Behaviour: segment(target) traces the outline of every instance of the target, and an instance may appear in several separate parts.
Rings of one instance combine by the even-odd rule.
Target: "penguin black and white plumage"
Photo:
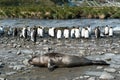
[[[57,39],[61,39],[62,37],[62,32],[59,28],[59,30],[57,30]]]
[[[27,27],[23,27],[21,36],[26,39],[27,37]]]
[[[84,26],[81,30],[81,37],[84,38],[85,36],[85,28]]]
[[[37,36],[37,29],[35,28],[34,27],[31,31],[31,41],[36,42]]]
[[[9,37],[11,35],[13,34],[13,28],[11,26],[8,27],[9,29],[7,33]]]
[[[71,39],[72,38],[76,37],[75,36],[75,27],[73,27],[70,32]]]
[[[4,33],[4,29],[2,25],[0,28],[0,35],[1,37]]]
[[[49,28],[48,33],[50,37],[55,37],[55,28],[53,27],[51,28]]]
[[[109,30],[109,36],[112,37],[113,35],[113,27],[110,27]]]
[[[44,32],[43,34],[44,31],[42,27],[38,27],[37,30],[37,34],[39,37],[43,37],[43,36]]]
[[[89,38],[89,31],[86,27],[84,33],[84,38],[87,39]]]
[[[100,31],[99,27],[96,27],[94,33],[95,31],[95,38],[100,38],[101,31]]]
[[[109,35],[109,28],[107,24],[104,29],[104,35]]]
[[[75,38],[80,38],[80,29],[79,28],[75,28]]]
[[[31,37],[30,36],[31,32],[31,27],[29,26],[27,26],[27,36]]]
[[[18,32],[17,28],[15,28],[17,27],[13,28],[13,37],[17,36]]]
[[[64,38],[68,39],[69,37],[69,29],[67,28],[65,28],[63,34]]]
[[[87,28],[89,32],[89,36],[91,36],[92,30],[89,24],[87,27]]]

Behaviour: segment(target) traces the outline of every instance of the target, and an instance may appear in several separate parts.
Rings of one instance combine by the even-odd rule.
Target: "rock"
[[[8,80],[5,78],[0,78],[0,80]]]
[[[17,72],[10,72],[6,73],[7,77],[8,76],[15,74]]]
[[[53,49],[50,47],[44,47],[43,49],[47,51],[49,51]]]
[[[96,80],[95,77],[91,77],[89,78],[87,79],[89,80]]]
[[[84,78],[89,78],[91,76],[84,76]]]
[[[116,72],[116,69],[112,68],[105,68],[104,70],[108,72],[114,72],[112,73]]]
[[[28,59],[24,59],[26,60],[23,60],[23,64],[27,66],[31,65],[28,63]]]
[[[12,53],[11,49],[10,51],[9,49],[8,53]]]
[[[97,69],[103,69],[103,66],[97,66]]]
[[[22,47],[20,46],[22,45],[17,45],[18,48]]]
[[[17,44],[13,44],[13,48],[16,48],[17,46]]]
[[[109,80],[114,79],[114,75],[113,77],[110,73],[104,72],[103,72],[99,78],[105,80]]]
[[[21,50],[17,51],[17,55],[21,55],[21,51],[19,51]]]
[[[26,67],[23,65],[17,65],[12,68],[15,70],[22,70]]]

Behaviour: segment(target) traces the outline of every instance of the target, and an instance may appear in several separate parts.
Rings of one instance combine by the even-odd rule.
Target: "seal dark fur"
[[[105,61],[99,60],[100,61],[96,60],[90,60],[84,57],[81,57],[73,55],[69,55],[58,53],[49,53],[45,54],[41,56],[36,56],[32,58],[28,61],[28,63],[35,66],[44,67],[48,67],[49,70],[52,70],[57,67],[74,67],[88,65],[108,65]]]

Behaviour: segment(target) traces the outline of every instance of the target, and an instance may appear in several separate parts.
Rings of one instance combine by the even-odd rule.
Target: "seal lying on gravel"
[[[90,60],[84,57],[81,57],[72,55],[68,55],[59,53],[48,53],[46,54],[45,54],[41,56],[36,56],[32,58],[27,62],[31,65],[42,67],[48,67],[49,70],[53,70],[57,67],[74,67],[88,65],[110,65],[104,61],[100,60],[99,61],[95,60]]]

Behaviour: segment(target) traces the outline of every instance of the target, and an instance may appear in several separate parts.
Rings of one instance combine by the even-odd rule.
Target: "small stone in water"
[[[113,68],[105,68],[104,70],[108,72],[115,72],[117,71]]]
[[[115,79],[113,78],[115,77],[110,74],[106,72],[103,72],[101,76],[99,78],[104,80],[108,80]]]

